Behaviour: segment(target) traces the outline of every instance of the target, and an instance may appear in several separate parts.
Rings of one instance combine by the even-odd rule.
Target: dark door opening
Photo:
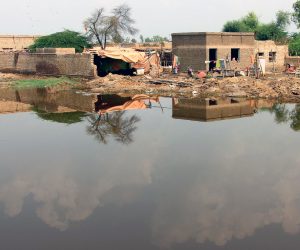
[[[210,60],[209,67],[209,71],[213,71],[216,66],[217,56],[217,49],[209,49],[209,62]]]
[[[216,61],[217,59],[217,49],[209,49],[209,61]]]
[[[100,56],[96,55],[94,55],[94,63],[97,67],[97,72],[98,76],[103,77],[104,77],[110,73],[114,74],[125,75],[133,75],[133,74],[135,70],[132,68],[131,68],[130,64],[121,60],[114,59],[110,58],[101,58]]]
[[[231,61],[240,61],[240,49],[236,48],[232,48],[234,49],[231,49]]]

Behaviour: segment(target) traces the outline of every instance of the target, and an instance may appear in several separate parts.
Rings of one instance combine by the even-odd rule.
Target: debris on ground
[[[103,78],[98,78],[84,84],[92,93],[116,93],[121,92],[144,93],[150,93],[165,95],[182,93],[192,95],[215,96],[240,97],[257,98],[280,99],[295,101],[300,102],[300,78],[289,77],[285,75],[279,75],[257,79],[245,76],[225,78],[211,78],[207,79],[197,78],[192,78],[185,75],[176,75],[164,74],[159,77],[153,77],[148,75],[142,76],[136,76],[132,77],[128,76],[112,75],[111,74]]]
[[[80,85],[72,86],[63,84],[55,88],[55,91],[64,90],[71,88],[80,89],[90,93],[130,93],[134,94],[147,93],[157,94],[166,96],[177,95],[175,94],[190,96],[210,96],[259,98],[272,99],[280,99],[286,101],[300,102],[300,78],[292,77],[282,74],[272,75],[259,79],[244,76],[223,78],[197,78],[190,77],[186,74],[180,74],[176,75],[170,74],[162,74],[158,77],[148,75],[140,76],[126,76],[109,74],[105,77],[88,80],[82,80]],[[17,75],[13,74],[0,74],[0,87],[6,87],[10,81],[15,81],[21,79],[27,79],[28,76]]]

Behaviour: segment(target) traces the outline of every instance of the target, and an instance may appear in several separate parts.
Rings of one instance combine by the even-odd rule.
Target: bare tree
[[[91,41],[96,40],[100,46],[103,50],[105,49],[108,41],[117,39],[121,41],[125,34],[129,34],[132,35],[136,34],[138,30],[134,27],[135,21],[131,17],[131,8],[125,4],[124,4],[117,7],[112,10],[112,14],[109,16],[104,15],[104,8],[98,9],[92,14],[92,16],[84,21],[84,26],[86,30],[88,36]]]

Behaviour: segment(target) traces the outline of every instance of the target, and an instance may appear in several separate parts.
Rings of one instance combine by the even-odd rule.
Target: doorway
[[[217,59],[217,49],[209,49],[209,61],[216,61]]]
[[[209,71],[213,71],[214,70],[216,66],[217,56],[217,49],[209,49],[209,62],[210,60],[209,67]]]

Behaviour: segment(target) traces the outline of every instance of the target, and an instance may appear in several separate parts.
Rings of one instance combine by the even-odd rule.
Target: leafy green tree
[[[259,24],[259,21],[257,16],[254,12],[250,12],[244,17],[238,20],[235,20],[229,21],[225,23],[223,28],[223,32],[255,32]]]
[[[224,24],[223,29],[222,31],[225,32],[244,32],[248,29],[247,28],[240,20],[232,20],[234,21],[229,21]]]
[[[289,43],[289,51],[290,55],[295,56],[296,56],[300,55],[300,34],[298,33],[296,33],[292,35],[290,40]]]
[[[278,11],[276,14],[276,25],[282,30],[286,30],[288,26],[289,24],[290,26],[290,18],[291,14],[288,12],[282,11]]]
[[[248,13],[246,16],[238,20],[229,21],[224,24],[223,29],[224,32],[255,32],[257,40],[272,40],[283,43],[287,42],[288,35],[287,28],[290,23],[290,13],[282,11],[278,11],[276,14],[276,20],[269,23],[261,23],[258,18],[256,14],[253,12]]]
[[[256,32],[256,39],[259,40],[272,40],[283,43],[286,43],[288,38],[288,33],[283,30],[274,22],[267,24],[263,24],[259,26]]]
[[[300,27],[300,0],[297,0],[293,5],[292,20],[296,25],[299,29]]]
[[[286,31],[288,26],[290,23],[290,13],[282,11],[278,11],[276,14],[276,20],[271,22],[272,23],[264,24],[260,24],[257,29],[256,32],[256,38],[259,40],[273,40],[282,43],[287,43],[288,37],[288,32]]]
[[[34,52],[37,48],[75,48],[76,52],[82,52],[84,48],[89,47],[90,47],[90,45],[86,37],[77,32],[69,30],[65,30],[65,31],[52,34],[38,38],[33,45],[29,47],[30,50]]]
[[[152,36],[154,37],[147,37],[145,40],[145,42],[149,42],[147,43],[151,42],[160,43],[167,42],[170,40],[166,37],[164,37],[157,35]]]
[[[255,32],[257,28],[259,25],[259,20],[257,16],[254,12],[249,12],[246,16],[241,19],[241,21],[245,27],[246,27],[247,31],[251,32]]]

